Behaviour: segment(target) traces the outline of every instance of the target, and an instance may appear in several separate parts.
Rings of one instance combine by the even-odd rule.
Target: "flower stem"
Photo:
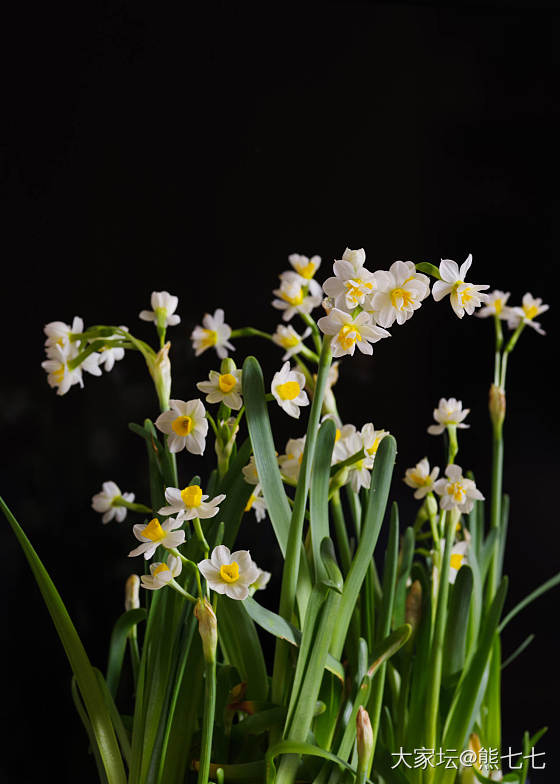
[[[208,543],[201,528],[200,519],[197,517],[193,519],[193,525],[197,538],[202,546],[205,552],[205,558],[208,558],[208,555],[210,548]]]
[[[201,736],[201,746],[198,777],[198,784],[208,784],[211,758],[212,741],[215,711],[216,693],[216,664],[215,660],[205,662],[205,684],[204,703],[203,720]]]

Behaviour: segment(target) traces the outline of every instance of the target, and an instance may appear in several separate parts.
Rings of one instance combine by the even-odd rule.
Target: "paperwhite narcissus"
[[[271,573],[258,568],[259,574],[256,580],[251,584],[250,588],[254,590],[264,590],[271,578]]]
[[[127,514],[127,508],[124,506],[113,505],[114,500],[121,498],[128,502],[133,502],[135,497],[134,493],[121,493],[120,489],[115,482],[107,481],[102,484],[102,492],[95,494],[92,498],[92,508],[97,512],[103,514],[102,523],[105,524],[114,519],[118,522],[123,522]]]
[[[321,286],[314,280],[303,280],[301,276],[294,271],[288,271],[279,275],[281,284],[279,289],[274,289],[273,294],[277,297],[272,302],[272,306],[279,310],[284,310],[282,317],[284,321],[289,321],[296,313],[308,314],[322,302]]]
[[[415,264],[411,261],[395,261],[388,271],[382,270],[377,271],[373,274],[374,292],[369,299],[369,303],[364,306],[366,310],[375,312],[375,320],[378,325],[385,328],[391,327],[396,319],[399,325],[403,324],[413,315],[414,311],[421,307],[421,303],[430,293],[429,279],[426,275],[416,272]]]
[[[222,373],[212,370],[209,374],[209,381],[198,382],[196,385],[198,389],[206,394],[206,402],[212,404],[222,402],[231,409],[238,410],[242,407],[241,381],[242,375],[242,370],[238,369],[232,369],[231,372]]]
[[[178,518],[170,518],[161,524],[157,518],[153,518],[147,525],[139,524],[133,526],[133,532],[136,538],[142,543],[128,554],[130,558],[142,554],[146,560],[152,557],[159,545],[169,549],[176,548],[185,542],[185,530],[175,530],[181,527],[183,520]]]
[[[44,331],[47,337],[45,344],[47,346],[53,346],[57,344],[62,346],[70,343],[70,334],[82,334],[84,325],[82,318],[75,316],[71,326],[61,321],[56,321],[45,324]]]
[[[385,436],[389,435],[389,432],[382,429],[376,431],[372,423],[367,423],[362,427],[361,436],[363,447],[367,455],[374,457],[381,441]]]
[[[190,485],[181,490],[177,488],[170,487],[165,489],[165,497],[169,505],[161,508],[157,513],[165,515],[177,515],[177,520],[181,521],[193,519],[197,517],[202,519],[214,517],[219,511],[219,504],[226,498],[225,494],[221,494],[215,497],[210,501],[205,501],[210,497],[203,494],[200,485]]]
[[[371,472],[374,462],[374,456],[366,454],[366,456],[350,466],[348,469],[348,480],[347,480],[354,492],[358,493],[362,487],[366,489],[370,488],[371,478]],[[345,453],[342,459],[350,457],[360,451],[363,447],[362,434],[355,431],[341,439]]]
[[[151,304],[152,310],[142,310],[139,315],[139,318],[145,321],[150,321],[154,322],[159,326],[174,326],[180,323],[180,317],[174,313],[178,304],[178,297],[170,294],[166,291],[157,292],[153,291],[151,295]]]
[[[414,498],[418,499],[422,499],[433,489],[433,485],[439,474],[439,467],[435,467],[430,471],[429,460],[425,457],[417,463],[415,467],[407,469],[405,473],[404,482],[410,487],[415,488]]]
[[[251,455],[249,462],[246,466],[242,467],[242,472],[245,480],[248,484],[255,485],[259,485],[259,479],[256,465],[254,455]]]
[[[47,380],[50,387],[57,389],[57,395],[65,395],[71,387],[76,384],[83,388],[83,379],[82,375],[83,369],[96,377],[103,374],[99,366],[99,353],[95,352],[86,357],[78,367],[71,369],[68,363],[78,356],[77,344],[67,342],[63,344],[57,343],[46,347],[47,359],[40,364],[47,373]]]
[[[331,463],[334,464],[342,461],[352,454],[350,450],[349,443],[351,440],[354,445],[355,443],[354,437],[356,433],[356,427],[350,424],[344,425],[339,427],[335,417],[331,416],[334,419],[337,426],[335,434],[335,442],[333,450]],[[359,445],[358,447],[357,452],[360,447]]]
[[[289,255],[288,259],[292,267],[300,276],[306,280],[309,280],[313,278],[315,273],[320,266],[321,262],[321,256],[315,255],[310,258],[306,256],[294,253]]]
[[[101,349],[99,356],[99,366],[103,365],[106,372],[109,372],[113,369],[115,362],[123,359],[126,351],[121,347],[111,348],[109,347]]]
[[[267,510],[265,501],[262,495],[260,486],[257,485],[254,491],[251,495],[244,509],[245,513],[251,510],[254,512],[257,522],[260,522],[265,519]]]
[[[141,579],[142,587],[149,590],[157,590],[167,585],[182,572],[182,564],[179,558],[169,553],[167,558],[167,563],[163,563],[157,562],[150,564],[150,575],[141,575]]]
[[[451,553],[448,579],[451,584],[455,583],[458,572],[460,568],[468,563],[467,558],[468,542],[463,540],[454,544]],[[445,538],[440,539],[440,550],[442,558],[445,548]]]
[[[278,325],[276,331],[272,336],[273,342],[286,350],[282,358],[283,361],[289,360],[294,355],[300,352],[304,348],[303,341],[311,334],[311,328],[307,328],[302,335],[299,335],[291,325],[286,326],[282,325]]]
[[[466,283],[464,279],[472,263],[472,253],[467,258],[459,268],[455,261],[447,259],[441,260],[439,271],[441,279],[435,282],[432,289],[432,294],[435,301],[439,301],[449,294],[452,307],[458,317],[462,318],[465,312],[471,316],[475,309],[487,301],[487,294],[480,293],[489,288],[489,285],[479,285]]]
[[[300,372],[295,370],[291,370],[289,360],[283,364],[281,370],[274,374],[271,386],[271,391],[274,397],[280,406],[286,413],[295,418],[299,418],[300,414],[300,407],[309,405],[309,398],[304,390],[305,384],[305,376]]]
[[[351,311],[359,305],[363,305],[365,301],[374,291],[374,275],[363,266],[365,255],[364,251],[351,251],[347,249],[341,260],[336,260],[333,265],[334,276],[327,279],[323,284],[323,289],[327,296],[334,300],[334,306],[339,309]]]
[[[176,453],[185,448],[192,454],[203,455],[205,448],[205,442],[208,429],[208,422],[204,406],[198,398],[189,401],[169,400],[170,410],[166,411],[159,415],[155,422],[156,427],[168,436],[169,452]]]
[[[453,425],[460,429],[465,429],[470,427],[470,425],[464,424],[463,421],[469,413],[471,409],[462,409],[462,401],[459,401],[454,398],[447,399],[441,398],[437,409],[434,409],[433,414],[434,418],[438,424],[429,426],[427,432],[433,435],[438,435],[442,434],[448,425]]]
[[[449,510],[456,508],[462,513],[468,513],[472,510],[475,500],[484,500],[484,496],[476,487],[475,482],[467,478],[463,477],[461,467],[455,464],[451,464],[446,467],[445,474],[446,478],[442,478],[436,481],[433,486],[436,493],[441,496],[440,503],[441,510]]]
[[[232,331],[230,326],[224,322],[224,313],[223,309],[216,309],[213,316],[207,313],[202,320],[203,326],[197,325],[191,335],[191,339],[196,356],[200,355],[209,348],[214,347],[220,360],[228,356],[228,350],[232,351],[236,348],[228,341]]]
[[[499,290],[495,290],[487,295],[486,305],[480,309],[476,316],[482,318],[486,318],[492,316],[497,316],[501,319],[507,319],[510,309],[506,304],[511,292],[504,292]]]
[[[526,293],[523,297],[522,302],[522,306],[510,307],[507,314],[508,320],[508,327],[515,330],[519,325],[522,322],[536,330],[539,334],[544,335],[546,334],[538,322],[534,321],[535,317],[548,310],[550,305],[542,305],[542,298],[534,298],[530,293]]]
[[[211,557],[198,563],[198,568],[206,580],[210,589],[220,594],[224,594],[233,599],[240,600],[246,599],[249,594],[249,587],[258,579],[260,570],[250,557],[249,551],[243,550],[232,552],[224,545],[220,545],[213,549]]]
[[[304,437],[294,439],[289,439],[285,448],[285,454],[278,456],[278,462],[281,473],[290,480],[297,482],[302,462],[306,438]]]
[[[370,344],[377,342],[383,338],[390,337],[390,333],[386,330],[373,324],[370,314],[362,311],[354,318],[348,313],[337,308],[333,308],[328,315],[318,320],[318,326],[324,334],[332,336],[331,346],[332,354],[335,358],[346,355],[353,356],[356,346],[363,354],[372,354],[373,350]]]

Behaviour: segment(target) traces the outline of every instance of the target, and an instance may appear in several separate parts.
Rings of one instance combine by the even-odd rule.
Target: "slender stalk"
[[[314,319],[307,314],[299,312],[300,317],[304,322],[310,328],[312,332],[312,337],[317,354],[321,355],[321,334]]]
[[[194,530],[198,540],[202,546],[204,550],[205,554],[205,558],[208,558],[210,547],[205,537],[201,527],[200,521],[201,520],[197,517],[193,519],[193,524]]]
[[[331,506],[337,544],[341,560],[343,574],[346,575],[350,569],[351,561],[351,554],[340,496],[340,491],[336,490],[331,500]]]
[[[216,661],[205,661],[205,688],[204,697],[203,720],[201,735],[201,746],[198,777],[198,784],[208,784],[210,768],[213,730],[215,713],[216,691]]]

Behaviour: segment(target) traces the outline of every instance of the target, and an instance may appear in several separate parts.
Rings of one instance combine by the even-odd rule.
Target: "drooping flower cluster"
[[[45,343],[45,348],[47,359],[41,363],[43,368],[47,373],[47,379],[49,386],[56,389],[59,396],[67,393],[71,387],[77,384],[83,388],[83,370],[95,376],[103,375],[100,367],[101,353],[93,352],[79,360],[82,345],[80,338],[83,333],[83,319],[75,317],[71,326],[59,321],[51,322],[44,327],[44,331],[47,336]]]

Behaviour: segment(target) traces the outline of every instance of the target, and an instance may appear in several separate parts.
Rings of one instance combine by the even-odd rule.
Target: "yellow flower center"
[[[308,262],[307,264],[298,268],[298,273],[306,279],[310,279],[313,277],[315,270],[315,266],[313,262]]]
[[[296,346],[300,341],[299,336],[290,334],[284,336],[280,338],[281,345],[285,348],[291,348]]]
[[[412,470],[409,476],[412,480],[418,487],[425,486],[431,484],[431,477],[429,474],[425,476],[417,470]]]
[[[152,576],[157,576],[157,575],[167,571],[170,571],[168,566],[166,564],[162,563],[153,571]]]
[[[55,371],[53,371],[52,375],[54,379],[57,384],[61,384],[63,380],[65,372],[65,367],[66,366],[62,365]]]
[[[400,311],[409,306],[413,303],[413,296],[410,292],[403,288],[396,288],[391,291],[391,299],[392,305]]]
[[[528,306],[524,305],[523,310],[527,319],[531,320],[536,316],[538,315],[538,307],[535,305]]]
[[[244,511],[246,512],[250,511],[254,503],[255,499],[255,495],[253,494],[252,493],[245,507]]]
[[[230,373],[226,373],[219,376],[218,383],[220,390],[225,393],[229,393],[235,387],[237,383],[237,379]]]
[[[181,498],[186,507],[193,508],[198,507],[202,500],[202,491],[199,485],[192,485],[185,488],[181,491]]]
[[[473,290],[472,286],[467,286],[463,291],[459,292],[458,290],[459,286],[464,285],[464,281],[458,280],[455,284],[453,288],[454,293],[459,299],[461,304],[464,305],[470,301],[473,297]]]
[[[356,302],[356,301],[368,293],[373,289],[373,283],[365,282],[358,278],[344,282],[348,290],[346,295]]]
[[[166,533],[162,528],[157,518],[153,518],[146,526],[142,532],[141,531],[142,536],[154,542],[160,541],[165,538]]]
[[[281,295],[284,300],[293,306],[297,306],[302,304],[304,296],[303,292],[303,288],[300,287],[297,294],[292,297],[286,291],[281,292]]]
[[[336,428],[335,437],[335,443],[337,443],[341,436],[341,430],[338,428]]]
[[[203,329],[203,336],[201,340],[201,347],[206,348],[216,345],[218,338],[217,332],[215,330]]]
[[[345,324],[339,332],[338,338],[340,343],[345,350],[349,349],[357,342],[362,342],[362,336],[354,324]]]
[[[457,570],[461,568],[464,557],[463,555],[458,553],[451,554],[450,563],[450,567]]]
[[[295,381],[288,381],[284,383],[277,386],[276,390],[278,394],[282,400],[294,400],[300,394],[301,390],[300,385]]]
[[[376,453],[378,449],[380,441],[381,441],[385,434],[382,430],[375,438],[373,445],[365,450],[371,455],[372,455]]]
[[[186,415],[182,415],[174,419],[171,425],[174,432],[179,436],[184,437],[190,434],[193,428],[193,421],[191,417]]]
[[[220,576],[224,582],[228,583],[232,583],[236,582],[239,578],[239,565],[235,561],[228,565],[222,565],[220,568]]]
[[[503,303],[502,299],[498,298],[494,301],[494,305],[495,312],[498,316],[502,311],[503,307]]]
[[[457,482],[452,483],[447,486],[447,493],[453,497],[454,501],[458,504],[463,503],[466,496],[464,488],[461,482],[457,480]]]

